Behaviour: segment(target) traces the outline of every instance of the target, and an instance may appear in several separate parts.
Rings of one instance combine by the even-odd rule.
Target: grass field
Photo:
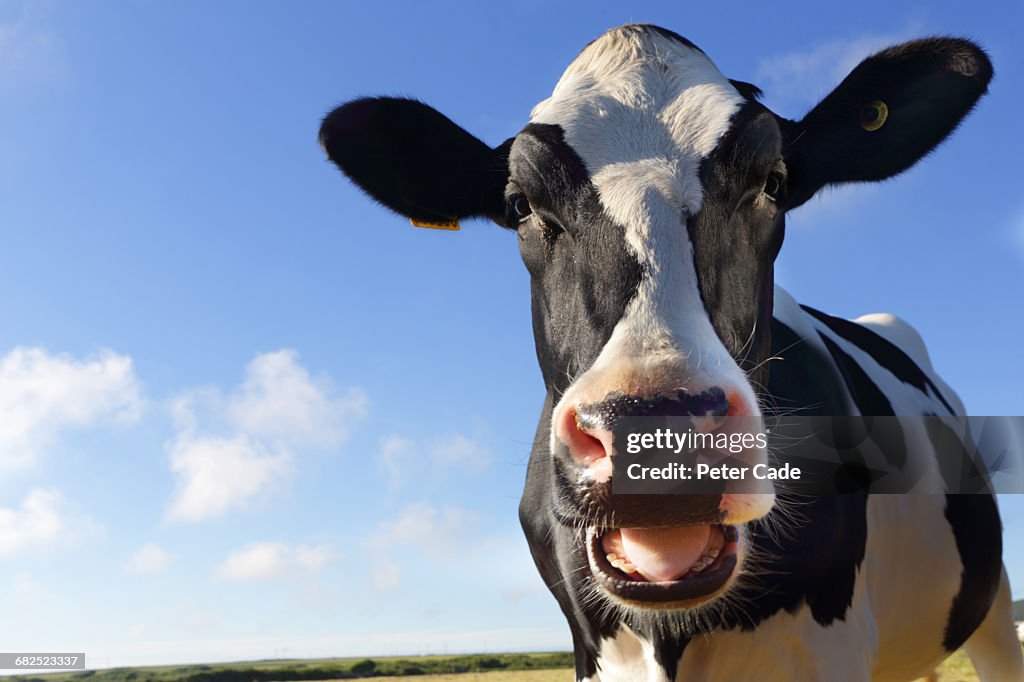
[[[574,678],[572,669],[553,669],[553,670],[507,671],[476,673],[432,675],[408,677],[375,678],[379,680],[417,680],[421,682],[573,682]],[[939,668],[940,682],[978,682],[978,678],[964,652],[960,650]]]
[[[277,660],[221,664],[112,669],[92,671],[1,677],[12,682],[221,682],[254,682],[278,680],[347,680],[359,678],[381,680],[416,680],[420,682],[573,682],[570,653],[548,654],[510,654],[351,659]],[[940,682],[977,682],[978,678],[965,654],[960,650],[940,668]]]
[[[939,669],[941,682],[977,682],[978,678],[972,665],[962,649],[948,659]]]
[[[566,668],[560,669],[525,671],[504,671],[477,673],[449,674],[406,677],[388,677],[374,678],[378,680],[417,680],[421,682],[574,682],[573,670]]]
[[[422,682],[575,682],[572,669],[555,669],[553,670],[518,671],[436,675],[409,677],[375,678],[381,680],[418,680]],[[941,682],[979,682],[972,666],[963,651],[959,651],[939,668]]]

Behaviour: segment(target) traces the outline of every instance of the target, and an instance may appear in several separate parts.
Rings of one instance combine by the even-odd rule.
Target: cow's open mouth
[[[590,569],[600,585],[615,596],[628,601],[657,604],[664,608],[668,603],[687,603],[695,605],[716,595],[727,583],[737,568],[739,535],[736,526],[707,524],[696,526],[653,528],[632,528],[592,529],[587,537],[587,552]]]

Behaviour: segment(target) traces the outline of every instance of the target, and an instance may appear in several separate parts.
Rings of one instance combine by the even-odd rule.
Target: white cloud
[[[241,507],[253,497],[263,493],[292,471],[292,456],[287,452],[269,452],[259,443],[243,435],[231,438],[209,437],[194,437],[183,433],[170,446],[171,469],[178,479],[177,491],[167,512],[167,520],[193,522],[219,517],[229,510]]]
[[[802,115],[838,85],[858,63],[866,57],[884,48],[906,40],[920,31],[916,25],[910,25],[903,31],[884,34],[864,34],[853,38],[835,39],[820,44],[808,50],[767,57],[759,63],[755,82],[766,92],[766,100],[782,106],[786,111],[779,112],[791,116]]]
[[[337,555],[333,547],[327,544],[320,544],[312,546],[302,545],[295,548],[293,555],[293,560],[296,566],[306,570],[315,571],[320,569],[336,559]]]
[[[422,447],[413,440],[400,435],[392,434],[380,439],[379,446],[374,458],[387,475],[389,487],[394,491],[402,487],[409,479],[425,475],[430,468],[435,472],[454,469],[464,471],[478,471],[483,469],[489,464],[490,454],[487,448],[478,441],[458,433],[434,441],[429,447]]]
[[[416,455],[417,449],[416,444],[413,440],[397,435],[390,435],[381,438],[375,459],[384,470],[388,478],[389,486],[393,491],[400,488],[409,477],[409,469],[416,465]]]
[[[161,572],[170,562],[171,556],[159,546],[153,543],[146,543],[133,554],[124,566],[125,572],[133,574],[151,574]]]
[[[262,581],[282,578],[301,573],[315,572],[337,559],[338,555],[330,544],[292,546],[276,542],[256,542],[248,545],[228,557],[217,569],[217,574],[225,580],[238,581]]]
[[[18,508],[0,508],[0,558],[33,549],[43,549],[60,545],[69,535],[69,525],[63,506],[63,499],[57,490],[36,488],[28,493]]]
[[[372,583],[375,591],[389,594],[399,588],[402,576],[401,565],[394,557],[401,552],[412,551],[417,557],[417,571],[423,571],[423,557],[447,564],[457,560],[463,565],[471,552],[467,547],[468,538],[472,537],[475,524],[472,515],[461,509],[448,507],[442,510],[425,503],[417,503],[408,506],[394,519],[381,523],[369,537],[368,543],[373,559]]]
[[[461,557],[459,548],[467,534],[474,527],[473,516],[464,510],[451,507],[440,509],[425,503],[417,503],[407,506],[398,517],[381,525],[373,536],[371,544],[374,549],[386,552],[397,548],[410,547],[436,558],[447,561]]]
[[[77,359],[67,355],[54,355],[41,348],[17,347],[0,358],[0,471],[25,468],[34,463],[41,453],[64,430],[89,428],[110,420],[130,421],[137,418],[141,407],[140,388],[129,357],[106,351],[90,359]]]
[[[348,437],[351,419],[365,415],[367,399],[362,390],[354,389],[339,397],[331,397],[332,389],[326,381],[315,382],[298,361],[298,354],[293,350],[288,349],[259,355],[250,362],[243,385],[229,400],[226,408],[229,419],[239,431],[252,435],[289,443],[328,446],[340,444]]]
[[[411,566],[418,585],[428,584],[433,580],[445,580],[455,573],[466,580],[486,582],[488,590],[499,593],[508,601],[519,601],[544,592],[544,587],[520,533],[489,534],[482,532],[473,513],[463,509],[452,507],[440,508],[424,502],[408,506],[392,519],[379,524],[367,537],[366,544],[371,567],[370,576],[372,589],[377,593],[392,594],[401,588],[404,576],[403,566]]]
[[[367,414],[366,397],[360,389],[352,389],[340,395],[326,379],[314,380],[300,362],[294,350],[282,350],[257,356],[248,364],[243,382],[237,389],[226,394],[214,387],[188,390],[171,401],[170,409],[180,432],[168,445],[171,467],[179,482],[167,514],[168,520],[194,522],[215,518],[230,510],[243,507],[251,498],[271,492],[278,482],[293,472],[298,451],[310,447],[337,447],[346,440],[354,422]]]

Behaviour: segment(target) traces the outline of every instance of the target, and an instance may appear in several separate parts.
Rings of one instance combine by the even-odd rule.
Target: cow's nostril
[[[581,415],[576,408],[569,408],[564,414],[559,435],[577,461],[588,466],[599,460],[608,456],[608,451],[600,438],[586,431],[596,426],[585,412]]]
[[[736,416],[737,412],[733,404],[744,403],[738,395],[731,396],[719,386],[712,386],[700,391],[678,391],[651,397],[611,393],[601,402],[570,405],[556,418],[555,436],[567,449],[574,460],[588,469],[594,480],[603,480],[611,475],[613,457],[616,453],[616,441],[624,438],[634,429],[665,425],[659,421],[651,422],[633,421],[633,419],[673,417],[689,417],[693,427],[705,432],[715,431],[723,426],[728,416]]]
[[[673,394],[667,394],[650,397],[616,394],[608,397],[603,402],[578,406],[574,412],[576,421],[581,428],[591,433],[603,429],[612,429],[623,419],[641,417],[711,417],[718,421],[730,416],[731,402],[726,392],[720,387],[714,386],[699,392],[678,391]]]
[[[691,397],[691,414],[718,418],[722,420],[729,414],[730,408],[730,401],[728,396],[722,388],[715,386]]]

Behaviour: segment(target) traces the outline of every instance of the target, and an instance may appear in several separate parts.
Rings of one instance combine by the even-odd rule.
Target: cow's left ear
[[[466,217],[487,216],[500,223],[504,218],[504,192],[508,176],[507,158],[508,144],[492,149],[436,110],[416,100],[395,98],[361,98],[334,109],[323,121],[319,135],[320,143],[330,158],[356,184],[378,202],[419,224],[442,226],[454,224]]]
[[[879,180],[890,177],[912,166],[951,133],[985,92],[993,74],[992,65],[983,50],[970,41],[952,38],[930,38],[904,43],[884,50],[864,60],[839,86],[800,121],[787,126],[785,159],[789,174],[787,208],[793,208],[803,203],[823,186],[836,183]]]

